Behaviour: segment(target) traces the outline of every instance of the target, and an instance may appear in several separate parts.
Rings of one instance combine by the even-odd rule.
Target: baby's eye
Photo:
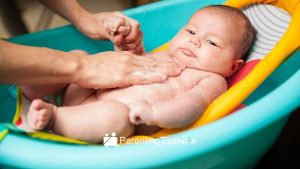
[[[208,42],[209,44],[217,47],[217,44],[214,42],[210,40],[208,40]]]
[[[196,33],[194,31],[187,29],[187,32],[192,35],[195,35]]]

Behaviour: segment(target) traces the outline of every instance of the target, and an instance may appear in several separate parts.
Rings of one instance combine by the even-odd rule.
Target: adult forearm
[[[103,19],[113,14],[113,12],[102,12],[97,14],[93,14],[84,9],[76,0],[39,0],[56,13],[68,20],[73,24],[74,24],[77,29],[87,36],[94,39],[109,39],[109,36],[104,28],[103,23]]]
[[[32,47],[14,44],[0,40],[0,61],[1,65],[0,70],[0,83],[27,84],[41,85],[42,84],[52,84],[73,83],[76,77],[75,76],[76,72],[80,69],[80,57],[72,54],[46,48],[38,47]]]
[[[59,15],[72,22],[73,23],[77,22],[77,21],[80,17],[80,16],[85,14],[88,13],[84,8],[82,8],[80,4],[75,0],[38,0],[41,2],[49,8]]]

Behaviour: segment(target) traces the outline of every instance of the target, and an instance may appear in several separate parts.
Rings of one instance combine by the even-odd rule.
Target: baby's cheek
[[[176,46],[174,45],[175,46],[170,46],[168,52],[172,57],[176,57],[176,56],[178,53],[178,51],[176,51]]]

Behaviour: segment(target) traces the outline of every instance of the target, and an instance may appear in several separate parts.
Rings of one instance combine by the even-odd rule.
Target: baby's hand
[[[144,54],[145,52],[142,39],[143,35],[140,29],[139,24],[137,21],[124,15],[120,12],[114,12],[114,15],[109,17],[108,18],[104,20],[104,27],[108,33],[110,37],[110,39],[114,44],[115,51],[129,51],[135,54],[140,55]]]
[[[132,104],[129,105],[130,109],[129,118],[130,118],[130,122],[136,125],[141,124],[153,125],[154,120],[153,116],[152,107],[151,107],[150,103],[147,102],[143,100],[139,100],[141,101],[136,101]]]
[[[117,46],[120,46],[123,42],[123,41],[128,34],[129,34],[131,30],[131,26],[129,22],[128,22],[126,18],[119,16],[111,16],[104,20],[104,27],[111,38],[112,42]]]

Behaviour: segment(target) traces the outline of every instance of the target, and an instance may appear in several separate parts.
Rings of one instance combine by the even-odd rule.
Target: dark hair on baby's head
[[[241,48],[240,47],[241,51],[240,56],[244,61],[246,61],[248,54],[248,52],[252,45],[256,36],[256,31],[254,27],[252,25],[248,18],[242,11],[237,8],[225,5],[213,5],[202,8],[203,9],[210,9],[220,10],[222,13],[223,11],[225,16],[233,20],[233,22],[237,24],[236,29],[240,29],[240,26],[244,26],[244,31],[242,39]],[[238,25],[242,23],[240,23],[236,22],[238,21],[243,21],[242,25]]]

